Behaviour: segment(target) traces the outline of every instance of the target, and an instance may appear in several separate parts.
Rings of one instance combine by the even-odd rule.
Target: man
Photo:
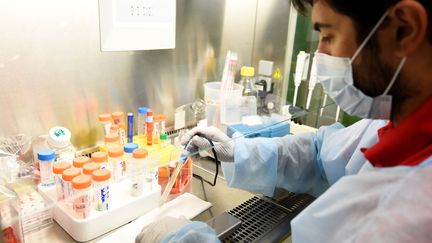
[[[273,193],[275,187],[281,187],[294,191],[308,192],[320,196],[291,222],[293,242],[338,242],[342,241],[373,242],[426,242],[432,240],[432,185],[432,92],[432,0],[383,0],[379,1],[363,0],[293,0],[293,5],[303,11],[308,4],[312,5],[312,19],[315,29],[321,32],[317,55],[317,75],[327,93],[348,113],[366,118],[391,120],[386,126],[378,130],[378,137],[366,135],[381,125],[383,120],[363,120],[346,129],[337,124],[319,129],[317,133],[274,139],[236,139],[234,143],[222,143],[216,149],[221,160],[235,163],[223,163],[224,174],[230,185],[269,195]],[[211,240],[217,241],[209,229],[201,223],[195,222],[184,225],[177,231],[171,229],[165,236],[164,241]],[[185,140],[191,139],[196,148],[204,148],[208,145],[204,139],[194,135],[199,133],[216,142],[226,141],[226,137],[215,129],[193,129]],[[151,226],[141,234],[151,233]]]

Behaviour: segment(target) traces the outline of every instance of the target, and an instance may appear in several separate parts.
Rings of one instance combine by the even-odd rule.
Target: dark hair
[[[330,0],[319,0],[324,1],[335,11],[351,18],[358,32],[357,39],[359,43],[364,39],[388,8],[400,1],[401,0]],[[431,16],[432,0],[418,0],[425,8],[428,13],[428,33],[429,41],[432,42],[432,20]],[[308,6],[312,6],[316,0],[292,0],[293,5],[301,14],[307,14]]]

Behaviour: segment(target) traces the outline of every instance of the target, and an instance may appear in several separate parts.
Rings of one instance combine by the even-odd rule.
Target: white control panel
[[[170,49],[175,48],[175,36],[176,0],[99,0],[99,8],[101,43],[101,50],[106,51],[150,50],[159,49]]]

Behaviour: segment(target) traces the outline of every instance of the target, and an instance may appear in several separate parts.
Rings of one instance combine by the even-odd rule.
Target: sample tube
[[[147,138],[147,146],[151,146],[153,142],[152,140],[153,126],[153,113],[151,109],[148,109],[147,112],[146,132]]]
[[[169,144],[168,138],[166,133],[161,133],[160,136],[160,144],[162,148],[163,146],[163,148],[168,146]]]
[[[89,157],[85,156],[82,156],[74,158],[73,162],[73,166],[76,168],[78,168],[82,170],[83,166],[91,161],[91,159]]]
[[[117,124],[113,124],[112,126],[111,124],[110,133],[111,134],[119,134],[119,125]]]
[[[55,164],[54,163],[53,168],[54,178],[56,187],[57,195],[57,201],[59,201],[64,200],[65,196],[64,197],[65,190],[65,186],[63,181],[62,176],[63,171],[71,167],[71,165],[67,162],[59,162]]]
[[[121,146],[120,145],[120,138],[118,134],[109,134],[104,137],[105,145],[108,150],[113,148]]]
[[[109,209],[110,208],[109,204],[110,198],[110,187],[109,183],[111,175],[109,170],[100,169],[93,172],[93,177],[92,177],[94,185],[94,194],[96,202],[95,203],[95,209],[98,211],[105,211]]]
[[[114,124],[118,124],[117,125],[121,123],[122,123],[122,121],[124,113],[120,111],[121,112],[114,112],[111,114]]]
[[[111,114],[105,113],[107,114],[103,114],[99,115],[99,121],[103,126],[104,135],[107,136],[105,135],[109,134],[111,125]]]
[[[41,184],[41,185],[46,186],[53,185],[54,183],[53,165],[55,157],[55,153],[53,150],[47,149],[46,150],[42,150],[38,152],[38,157],[40,170]]]
[[[138,144],[134,143],[127,143],[124,147],[124,158],[126,169],[126,173],[129,177],[130,175],[130,167],[132,163],[133,153],[134,150],[137,149],[138,149]]]
[[[128,143],[132,143],[133,142],[134,126],[133,127],[134,122],[133,122],[134,120],[133,113],[128,113],[128,136],[127,134],[128,138]]]
[[[94,152],[91,157],[91,160],[99,164],[101,169],[107,169],[108,167],[108,165],[107,161],[108,157],[106,152]]]
[[[100,169],[100,164],[95,162],[90,162],[86,164],[85,164],[82,169],[83,173],[83,174],[87,175],[92,176],[94,171]]]
[[[126,172],[126,168],[123,156],[124,155],[123,148],[119,147],[115,147],[117,148],[112,148],[108,150],[108,156],[109,163],[111,166],[113,172],[113,176],[114,182],[120,182],[124,177]]]
[[[64,170],[62,174],[62,178],[64,183],[64,190],[65,206],[68,210],[72,209],[72,202],[70,201],[70,197],[73,196],[73,192],[72,181],[73,178],[80,175],[81,173],[80,169],[76,168],[69,168],[65,170]]]
[[[147,118],[146,120],[147,112],[147,107],[139,107],[138,109],[137,130],[138,136],[144,137],[146,130],[146,124]]]
[[[81,219],[89,218],[91,211],[92,193],[92,189],[91,185],[92,185],[91,177],[87,175],[81,175],[73,178],[72,180],[72,184],[74,192],[73,205],[73,213],[76,218]]]
[[[146,158],[148,154],[147,150],[143,148],[138,148],[133,151],[133,157],[131,165],[131,195],[134,196],[138,196],[142,195],[144,187],[144,172],[145,168]]]
[[[125,125],[124,123],[121,123],[117,125],[119,126],[118,132],[119,136],[120,144],[123,145],[126,143]]]

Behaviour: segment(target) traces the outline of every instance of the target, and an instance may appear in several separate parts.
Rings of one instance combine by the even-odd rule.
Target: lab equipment
[[[165,119],[166,119],[165,115],[161,114],[158,114],[153,116],[154,125],[153,128],[153,144],[159,144],[160,142],[160,135],[165,132]]]
[[[306,79],[307,78],[309,59],[310,55],[304,51],[300,51],[298,55],[297,56],[297,60],[296,67],[294,75],[294,87],[293,106],[297,105],[296,104],[297,100],[298,89],[301,83],[301,81]]]
[[[131,189],[130,191],[132,196],[138,196],[142,195],[144,188],[144,173],[146,161],[146,158],[148,154],[147,150],[143,148],[138,148],[140,149],[135,149],[133,152],[133,157],[132,162],[130,166],[131,172],[130,171],[131,181]]]
[[[306,107],[307,111],[309,109],[312,96],[313,92],[315,86],[318,81],[317,77],[316,64],[316,59],[315,55],[312,59],[312,64],[311,71],[309,79],[308,93]]]
[[[79,156],[81,157],[76,157],[73,161],[73,166],[76,168],[78,168],[82,170],[83,166],[88,163],[92,161],[91,160],[89,157],[85,156]]]
[[[122,124],[122,118],[123,120],[124,113],[119,111],[120,112],[114,112],[111,114],[112,118],[114,124],[119,125],[121,122]]]
[[[146,131],[147,113],[148,108],[146,107],[139,107],[138,110],[137,126],[137,130],[138,136],[142,137],[145,135]]]
[[[112,118],[111,114],[106,113],[98,116],[99,121],[102,125],[103,126],[104,136],[108,135],[110,132],[111,124],[112,124],[111,120]]]
[[[82,169],[82,171],[84,175],[88,175],[92,177],[93,176],[93,172],[96,170],[100,169],[100,164],[95,162],[90,162],[86,164],[85,164]]]
[[[208,140],[209,139],[215,144],[214,148],[216,153],[219,160],[223,162],[234,162],[234,141],[219,129],[215,127],[195,127],[186,133],[181,139],[181,144],[185,145],[191,141],[190,145],[186,147],[190,153],[195,153],[200,150],[207,150],[211,146]]]
[[[104,211],[109,210],[110,206],[110,182],[111,174],[109,170],[105,169],[100,169],[93,172],[93,176],[92,178],[94,186],[93,188],[96,202],[95,200],[95,209],[98,211]]]
[[[101,169],[108,169],[108,156],[106,152],[94,152],[91,156],[91,160],[94,162],[98,163],[100,165]]]
[[[268,93],[272,91],[273,89],[272,77],[273,69],[273,64],[275,64],[271,61],[264,60],[260,60],[259,62],[258,69],[258,81],[262,81],[262,80],[266,82],[266,90],[264,90]]]
[[[242,135],[248,138],[259,137],[282,137],[290,133],[290,125],[289,121],[285,121],[282,117],[278,117],[274,116],[275,117],[264,119],[260,118],[261,124],[253,125],[241,124],[243,123],[237,124],[233,124],[229,126],[228,125],[227,134],[229,137],[233,137],[234,133],[238,132]]]
[[[153,143],[153,136],[152,138],[153,132],[153,113],[151,109],[148,109],[147,112],[146,130],[147,146],[151,146]]]
[[[70,143],[71,136],[71,132],[67,128],[56,126],[50,129],[48,134],[47,141],[48,148],[53,150],[55,152],[56,156],[54,163],[65,161],[71,163],[75,156],[76,148]]]
[[[117,124],[112,124],[110,130],[110,134],[119,134],[119,125]]]
[[[168,137],[166,133],[161,133],[160,136],[160,144],[162,148],[164,148],[168,146],[169,144]]]
[[[128,128],[127,139],[128,143],[132,143],[133,142],[134,130],[134,117],[133,113],[128,113]]]
[[[255,71],[253,67],[244,66],[242,67],[241,68],[241,79],[239,83],[239,84],[243,86],[243,90],[242,95],[245,96],[252,96],[257,97],[257,91],[255,87],[255,78],[254,80]]]
[[[23,242],[24,237],[21,225],[21,220],[19,216],[19,210],[18,212],[19,204],[19,199],[14,191],[0,184],[0,224],[2,232],[0,234],[0,242],[11,243],[19,242]]]
[[[113,148],[120,147],[120,138],[118,134],[109,134],[104,137],[105,145],[108,150]]]
[[[240,100],[242,96],[242,92],[243,88],[241,85],[234,83],[231,91],[221,91],[221,82],[209,82],[204,84],[204,92],[206,107],[206,111],[207,125],[212,126],[221,127],[221,103],[223,102],[227,103],[233,100]]]
[[[65,162],[59,162],[53,165],[53,171],[55,179],[55,183],[57,194],[57,201],[60,201],[65,199],[65,187],[64,182],[62,178],[63,171],[69,168],[71,168],[71,166],[69,163]]]
[[[241,220],[234,216],[226,212],[223,212],[223,213],[207,221],[206,224],[207,224],[215,230],[215,233],[219,239],[222,239],[234,232],[242,224]]]
[[[139,147],[138,144],[134,143],[128,143],[124,145],[124,158],[126,169],[126,174],[129,175],[130,175],[130,168],[132,161],[133,155],[133,151]]]
[[[73,178],[72,183],[73,188],[74,192],[73,201],[73,214],[75,218],[80,219],[85,219],[89,217],[91,212],[92,194],[92,177],[85,175],[81,175]]]
[[[160,162],[160,155],[156,153],[154,153],[148,155],[145,162],[145,173],[144,190],[147,191],[155,190],[158,185],[158,169]]]
[[[123,145],[125,144],[127,139],[126,136],[125,129],[125,125],[124,123],[120,123],[119,125],[119,129],[118,132],[119,136],[120,144]]]
[[[48,149],[46,150],[42,150],[38,152],[38,156],[40,172],[41,184],[44,186],[49,186],[54,184],[54,175],[52,169],[53,171],[53,165],[55,158],[55,152],[52,150]]]
[[[64,185],[64,196],[65,202],[64,200],[64,205],[67,210],[71,210],[72,208],[72,203],[71,198],[73,195],[72,179],[77,176],[81,175],[81,173],[80,169],[76,168],[67,168],[69,169],[65,169],[62,173],[62,177]]]
[[[221,81],[221,85],[220,87],[222,92],[227,91],[232,91],[234,87],[234,80],[236,71],[236,67],[238,60],[238,56],[236,52],[231,52],[233,51],[228,50],[225,61],[223,73]]]
[[[119,147],[115,147],[108,150],[108,159],[112,169],[113,179],[114,182],[119,182],[124,179],[126,172],[126,165],[122,155],[124,155],[123,148]]]

